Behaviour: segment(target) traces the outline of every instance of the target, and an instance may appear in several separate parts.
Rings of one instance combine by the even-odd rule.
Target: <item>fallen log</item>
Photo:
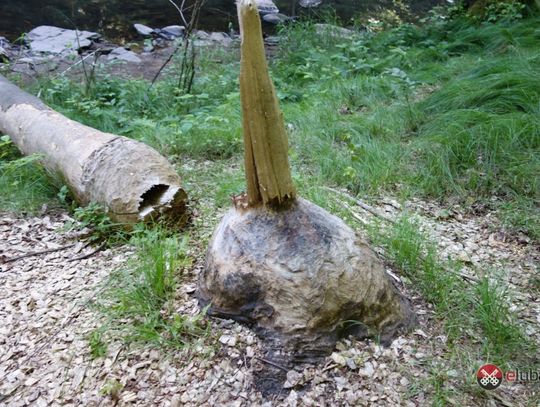
[[[24,155],[39,154],[43,165],[54,174],[62,178],[72,192],[76,200],[83,205],[93,202],[102,205],[113,220],[122,223],[133,223],[161,216],[165,216],[182,224],[186,218],[186,204],[187,196],[180,183],[180,178],[168,161],[156,151],[143,143],[124,137],[102,132],[69,119],[46,106],[41,100],[23,91],[0,75],[0,131],[8,135]]]

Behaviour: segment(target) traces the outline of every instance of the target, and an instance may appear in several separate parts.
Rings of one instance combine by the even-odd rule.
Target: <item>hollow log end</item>
[[[114,220],[123,223],[133,223],[160,218],[177,225],[186,223],[189,218],[189,213],[187,209],[187,194],[181,186],[181,179],[167,160],[150,147],[142,143],[122,137],[118,137],[107,143],[97,150],[88,158],[83,166],[82,186],[81,187],[88,202],[106,203],[109,216]]]

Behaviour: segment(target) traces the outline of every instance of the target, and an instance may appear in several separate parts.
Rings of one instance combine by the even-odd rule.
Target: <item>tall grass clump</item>
[[[272,66],[278,82],[298,83],[301,90],[300,99],[283,97],[285,117],[292,124],[291,143],[298,157],[303,163],[316,168],[325,181],[349,188],[354,193],[367,195],[382,194],[418,195],[438,200],[483,201],[498,211],[508,228],[525,232],[534,238],[540,234],[539,212],[530,203],[540,200],[538,178],[530,175],[540,173],[540,142],[539,125],[540,109],[539,62],[536,50],[540,45],[539,18],[482,24],[462,18],[431,17],[422,28],[409,24],[379,33],[353,33],[349,36],[321,36],[313,24],[308,23],[282,28],[283,41],[279,56]],[[531,207],[532,212],[522,212],[515,216],[503,209],[510,206],[520,211]],[[304,37],[308,44],[301,44]]]
[[[191,263],[186,253],[187,247],[187,238],[169,234],[157,226],[151,229],[141,226],[134,233],[131,243],[135,247],[136,255],[129,265],[118,270],[111,275],[104,292],[97,301],[98,306],[106,317],[107,330],[111,336],[122,338],[127,341],[179,349],[187,348],[193,341],[206,335],[209,327],[203,318],[204,312],[194,316],[181,314],[174,310],[176,290],[181,280],[184,269]]]
[[[532,350],[534,345],[525,335],[522,327],[517,323],[515,315],[510,311],[508,299],[509,293],[501,278],[487,277],[498,273],[488,273],[476,282],[463,277],[459,264],[440,259],[435,246],[425,234],[420,231],[420,225],[408,216],[402,216],[395,225],[384,227],[376,225],[367,229],[374,243],[384,248],[386,257],[390,260],[404,273],[404,277],[410,281],[435,308],[436,314],[444,323],[450,344],[459,352],[461,347],[478,347],[486,359],[506,366],[518,362],[530,362],[536,359],[524,353],[524,349]]]
[[[8,136],[0,136],[0,190],[3,192],[0,195],[0,211],[33,213],[39,210],[45,202],[54,202],[58,188],[43,168],[39,164],[40,157],[36,155],[24,157],[20,155]]]

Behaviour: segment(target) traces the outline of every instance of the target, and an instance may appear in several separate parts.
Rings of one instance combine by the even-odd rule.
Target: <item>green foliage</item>
[[[343,34],[331,26],[319,26],[308,20],[280,27],[280,48],[271,62],[272,73],[290,131],[293,166],[312,169],[322,181],[346,187],[355,193],[417,195],[433,198],[459,200],[465,203],[481,200],[498,209],[508,228],[523,231],[534,237],[538,236],[538,210],[529,204],[539,198],[538,179],[530,175],[539,172],[539,87],[536,78],[540,75],[537,50],[540,43],[539,19],[535,17],[510,21],[512,7],[520,7],[510,2],[497,2],[497,13],[507,16],[495,23],[479,24],[455,10],[435,11],[424,20],[421,27],[406,23],[378,33],[359,31]],[[144,81],[118,79],[98,74],[96,82],[89,91],[69,80],[61,79],[42,84],[41,94],[48,103],[69,116],[102,130],[125,135],[148,143],[170,158],[219,161],[238,156],[241,151],[241,124],[238,89],[238,54],[210,47],[201,49],[200,70],[192,93],[186,94],[178,89],[174,66],[165,71],[163,78],[150,88]],[[228,191],[236,193],[239,186],[235,177],[222,188],[214,189],[219,202],[226,204]]]
[[[103,396],[109,396],[114,400],[119,400],[119,396],[122,389],[123,389],[123,386],[118,380],[114,379],[110,379],[112,380],[107,380],[107,381],[101,389],[100,388],[99,394]]]
[[[209,327],[208,322],[203,319],[205,312],[193,316],[178,314],[174,308],[175,291],[184,268],[191,264],[187,254],[187,238],[173,235],[157,227],[148,229],[140,225],[135,231],[131,241],[136,250],[136,257],[129,266],[116,271],[107,284],[108,288],[102,297],[98,301],[98,306],[107,317],[108,321],[106,327],[113,337],[119,337],[129,342],[147,343],[170,348],[185,348],[195,340],[203,337],[208,333]]]
[[[192,157],[226,158],[239,152],[241,143],[239,98],[237,78],[238,74],[238,63],[235,53],[211,49],[202,51],[200,64],[205,67],[205,76],[197,75],[194,87],[200,90],[187,94],[180,90],[171,70],[163,79],[150,88],[145,81],[117,79],[107,75],[101,75],[89,91],[69,80],[62,78],[42,83],[40,91],[44,100],[54,108],[73,119],[103,131],[124,135],[148,143],[166,155],[188,155]]]
[[[517,197],[514,199],[500,204],[500,216],[504,225],[510,230],[523,232],[529,235],[533,239],[540,242],[540,211],[538,208],[538,202],[533,199],[529,199],[521,197]]]
[[[502,21],[509,22],[522,19],[528,14],[527,4],[527,0],[476,0],[469,9],[465,6],[463,1],[455,1],[454,4],[448,7],[439,7],[434,9],[430,19],[437,18],[466,19],[471,23],[497,23]]]
[[[502,365],[507,365],[513,362],[527,360],[528,356],[523,353],[523,349],[532,349],[533,345],[526,337],[521,326],[517,323],[514,315],[510,312],[508,304],[508,290],[500,279],[491,279],[484,277],[477,283],[468,282],[460,275],[461,271],[458,264],[440,260],[435,246],[424,233],[420,232],[420,225],[413,220],[405,216],[394,225],[387,227],[376,225],[368,230],[373,241],[384,248],[387,257],[402,270],[405,276],[422,294],[427,301],[433,304],[438,317],[444,322],[449,340],[452,345],[459,348],[466,338],[472,345],[481,338],[479,346],[486,360],[491,360]]]
[[[487,22],[494,23],[503,20],[512,21],[522,19],[524,16],[526,5],[524,1],[518,0],[492,0],[488,1],[483,1],[484,5],[482,7],[482,2],[477,2],[480,4],[476,7],[474,7],[468,12],[471,16]]]
[[[95,329],[89,334],[87,338],[89,345],[92,358],[96,359],[105,356],[107,353],[107,346],[103,339],[103,331]]]
[[[482,344],[484,354],[489,356],[493,359],[498,359],[504,363],[509,361],[503,358],[507,355],[519,355],[528,344],[528,340],[521,329],[517,325],[513,313],[509,310],[508,301],[509,291],[500,281],[494,280],[485,277],[475,286],[475,317],[479,321],[486,338]]]
[[[404,273],[414,286],[418,288],[429,302],[433,303],[438,314],[445,322],[449,339],[455,341],[460,339],[466,332],[472,321],[466,321],[463,316],[469,308],[472,300],[468,292],[467,284],[459,277],[459,268],[457,264],[445,264],[439,260],[435,245],[431,244],[424,233],[419,231],[419,225],[405,216],[396,225],[386,229],[376,227],[369,231],[375,243],[385,247],[387,257],[393,261]]]
[[[64,226],[68,230],[83,230],[88,229],[89,231],[87,238],[90,243],[98,243],[108,245],[120,242],[124,242],[128,239],[129,233],[126,229],[123,229],[123,225],[113,222],[106,213],[102,206],[93,202],[84,207],[76,207],[73,212],[74,222],[69,222]],[[59,195],[64,197],[67,189],[62,189]]]
[[[511,205],[519,200],[539,200],[538,178],[530,175],[540,172],[539,118],[538,56],[534,50],[539,46],[538,18],[512,24],[504,23],[478,26],[464,21],[432,16],[422,29],[409,24],[379,34],[325,39],[309,24],[284,29],[281,53],[272,66],[278,83],[302,83],[301,100],[284,98],[285,115],[293,123],[292,144],[304,164],[316,167],[325,180],[343,186],[356,193],[399,193],[406,196],[419,194],[439,199],[450,198],[469,202],[498,196],[505,205],[493,204],[502,209],[506,205],[525,209],[524,205]],[[538,217],[538,208],[504,217],[506,224],[538,237],[538,222],[528,223],[522,219]],[[306,39],[307,45],[302,45],[299,38]]]
[[[32,213],[38,211],[44,203],[54,201],[56,187],[46,172],[39,164],[40,156],[34,155],[23,157],[19,153],[8,136],[1,136],[0,141],[0,188],[2,191],[0,198],[0,210]]]
[[[520,19],[524,17],[524,13],[526,6],[523,2],[516,0],[510,0],[502,2],[493,2],[488,5],[486,12],[486,20],[490,22],[494,22],[505,19],[506,20],[516,20]]]

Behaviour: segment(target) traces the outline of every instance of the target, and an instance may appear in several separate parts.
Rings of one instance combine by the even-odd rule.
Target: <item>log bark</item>
[[[24,155],[40,154],[43,165],[54,174],[60,176],[71,190],[79,203],[83,205],[93,202],[103,205],[111,218],[119,223],[132,223],[160,216],[166,216],[177,222],[183,223],[186,218],[186,204],[187,196],[181,185],[179,176],[169,162],[156,151],[143,143],[120,136],[102,132],[69,119],[46,106],[41,100],[23,91],[0,75],[0,131],[8,135]]]

